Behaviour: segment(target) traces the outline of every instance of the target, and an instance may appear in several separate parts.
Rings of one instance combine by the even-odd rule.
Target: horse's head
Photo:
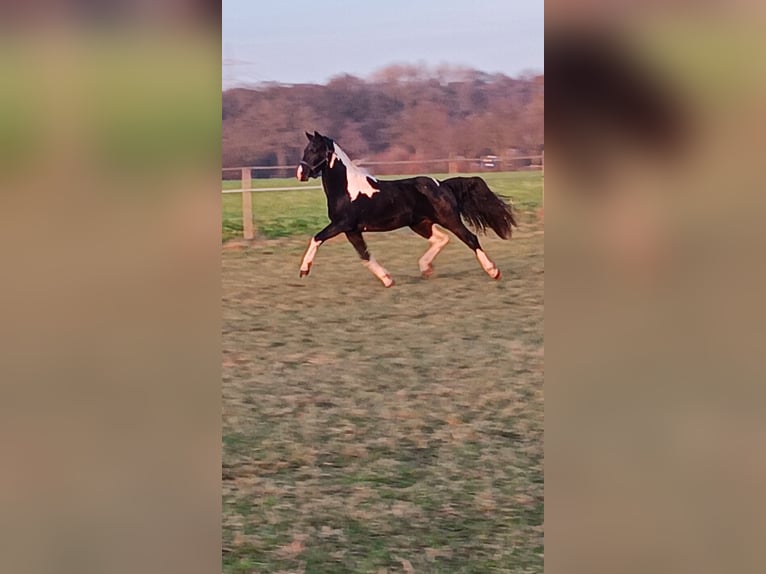
[[[322,135],[315,131],[313,135],[306,133],[309,142],[304,150],[303,157],[297,168],[296,176],[299,181],[306,181],[310,178],[315,178],[319,176],[323,167],[329,162],[334,151],[334,143],[332,139]]]

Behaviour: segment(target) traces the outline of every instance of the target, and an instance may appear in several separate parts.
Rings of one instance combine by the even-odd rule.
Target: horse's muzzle
[[[299,164],[297,168],[296,174],[296,178],[300,181],[303,182],[308,181],[308,175],[302,164]]]

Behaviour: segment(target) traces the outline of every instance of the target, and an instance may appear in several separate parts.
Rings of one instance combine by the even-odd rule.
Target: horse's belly
[[[358,230],[363,232],[366,231],[374,232],[377,231],[391,231],[409,225],[409,223],[405,223],[398,221],[377,222],[368,224],[362,223],[358,225]]]
[[[358,221],[358,226],[361,231],[388,231],[411,225],[412,221],[412,212],[400,212],[396,213],[378,214],[373,217],[361,217]]]

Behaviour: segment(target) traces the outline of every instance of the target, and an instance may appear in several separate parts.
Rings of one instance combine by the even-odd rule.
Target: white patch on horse
[[[300,269],[304,274],[309,272],[318,248],[321,244],[321,242],[316,240],[312,237],[308,247],[301,264]]]
[[[385,268],[380,265],[375,259],[371,257],[369,261],[363,261],[364,266],[372,273],[383,283],[385,287],[390,287],[394,282],[390,275]]]
[[[441,231],[434,224],[431,229],[432,233],[431,237],[428,239],[430,246],[424,255],[418,261],[420,271],[423,273],[427,273],[431,272],[431,264],[435,258],[443,248],[449,241],[449,236],[445,233]]]
[[[334,142],[334,149],[335,155],[343,164],[346,168],[347,176],[347,191],[352,201],[356,200],[361,193],[369,197],[380,191],[372,187],[369,183],[367,177],[377,182],[377,179],[372,176],[365,170],[355,165],[340,147]]]
[[[476,249],[476,255],[478,260],[485,271],[492,279],[496,278],[499,274],[499,270],[496,266],[487,256],[481,249]]]

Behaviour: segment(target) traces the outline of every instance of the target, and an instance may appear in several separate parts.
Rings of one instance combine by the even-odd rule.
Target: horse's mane
[[[368,171],[354,164],[348,156],[340,147],[336,142],[333,142],[334,148],[334,153],[337,159],[334,161],[341,161],[346,168],[347,184],[347,191],[353,202],[360,193],[370,197],[378,191],[370,185],[368,179],[377,182],[377,179],[371,175]]]
[[[352,161],[342,148],[338,144],[337,142],[333,142],[334,146],[334,153],[342,162],[346,167],[349,180],[351,180],[352,176],[363,178],[369,177],[375,181],[378,181],[375,177],[371,175],[369,171],[356,165]]]

